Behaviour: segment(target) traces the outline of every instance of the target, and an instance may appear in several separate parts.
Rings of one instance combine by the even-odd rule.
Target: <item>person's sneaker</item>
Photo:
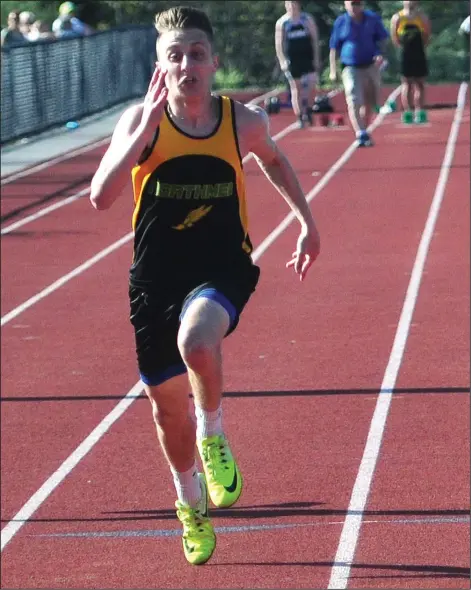
[[[370,147],[374,145],[374,144],[371,137],[368,133],[367,131],[362,131],[359,136],[358,135],[357,142],[359,147]]]
[[[197,443],[207,482],[209,495],[214,505],[220,508],[225,508],[233,505],[241,496],[243,480],[225,437],[221,435],[217,435],[204,438]]]
[[[414,119],[415,123],[420,124],[427,123],[427,112],[424,110],[419,110],[415,112],[415,117]]]
[[[408,110],[407,110],[402,113],[402,122],[405,124],[409,124],[413,123],[414,117],[413,112]]]
[[[213,554],[216,544],[216,537],[208,515],[208,494],[206,482],[203,474],[198,474],[202,491],[202,497],[197,507],[193,508],[184,504],[177,500],[175,504],[177,511],[177,516],[183,526],[183,532],[182,539],[184,554],[188,562],[194,565],[199,565],[208,561]]]

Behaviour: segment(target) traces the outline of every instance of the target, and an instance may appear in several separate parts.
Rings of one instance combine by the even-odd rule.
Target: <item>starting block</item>
[[[313,112],[312,114],[314,123],[319,126],[326,127],[337,127],[344,126],[344,118],[342,114],[328,113],[319,113]]]
[[[330,123],[332,127],[338,127],[343,126],[345,125],[344,118],[342,114],[335,114],[330,116]]]
[[[264,107],[267,113],[270,114],[277,114],[279,113],[281,108],[281,104],[279,98],[275,96],[273,96],[264,100]]]

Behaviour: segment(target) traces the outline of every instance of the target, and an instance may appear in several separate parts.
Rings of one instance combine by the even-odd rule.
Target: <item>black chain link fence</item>
[[[1,73],[1,144],[44,131],[56,126],[100,112],[115,105],[142,95],[146,92],[156,58],[155,53],[156,34],[154,27],[136,27],[112,30],[85,37],[56,40],[46,40],[2,50]]]
[[[151,24],[146,26],[134,25],[102,32],[86,37],[61,40],[43,41],[2,50],[1,75],[1,144],[39,133],[54,127],[98,113],[115,105],[143,96],[148,86],[156,58],[155,50],[156,30]],[[274,25],[278,14],[273,11],[269,14],[263,13],[249,22],[248,15],[241,14],[216,18],[213,23],[216,35],[216,48],[220,57],[220,68],[216,75],[216,88],[255,88],[264,89],[287,84],[277,64],[274,45]],[[458,33],[461,16],[452,15],[446,19],[439,16],[433,18],[433,38],[428,50],[430,66],[429,82],[457,82],[469,79],[469,39]],[[397,53],[390,43],[388,50],[389,67],[383,74],[384,83],[397,83],[399,79]],[[324,65],[323,81],[328,84],[328,42],[331,28],[324,23],[321,33],[321,58]],[[242,4],[234,1],[230,6]]]

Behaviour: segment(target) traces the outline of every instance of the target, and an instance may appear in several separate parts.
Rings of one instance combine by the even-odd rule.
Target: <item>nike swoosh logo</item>
[[[232,483],[228,486],[224,486],[224,488],[230,493],[234,493],[237,488],[238,483],[238,479],[237,470],[235,470],[234,473],[234,475]]]
[[[187,541],[188,540],[184,539],[184,544],[187,552],[189,553],[193,553],[194,551],[194,547],[190,546]]]

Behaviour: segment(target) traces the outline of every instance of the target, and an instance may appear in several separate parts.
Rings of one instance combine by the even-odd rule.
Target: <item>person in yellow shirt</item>
[[[393,15],[391,22],[391,37],[393,42],[400,50],[400,60],[401,66],[403,119],[403,123],[427,123],[427,116],[425,108],[425,79],[428,74],[428,67],[426,49],[431,37],[431,28],[429,19],[420,9],[418,0],[404,0],[402,10]],[[415,116],[413,111],[415,108]]]

